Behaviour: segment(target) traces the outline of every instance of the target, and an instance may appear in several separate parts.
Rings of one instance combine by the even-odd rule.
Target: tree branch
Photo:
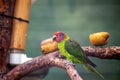
[[[45,68],[49,67],[53,67],[56,66],[62,68],[66,70],[71,79],[72,80],[82,80],[82,79],[79,75],[77,71],[74,69],[74,65],[72,64],[68,64],[70,63],[69,61],[62,58],[59,51],[58,50],[53,52],[52,52],[46,55],[44,55],[37,57],[32,60],[26,62],[20,65],[19,65],[13,69],[5,75],[0,80],[15,80],[22,77],[24,75],[36,70],[41,69],[47,67]],[[112,46],[104,48],[94,47],[95,48],[88,46],[84,46],[86,47],[82,47],[85,52],[87,56],[91,56],[104,59],[118,59],[119,61],[120,57],[120,47],[118,46]]]
[[[73,64],[69,64],[68,60],[63,59],[59,58],[60,54],[59,55],[59,51],[57,51],[49,54],[37,57],[32,60],[26,62],[16,67],[9,72],[5,75],[0,80],[15,80],[22,77],[24,75],[36,70],[41,69],[47,67],[52,67],[56,66],[61,68],[66,69],[66,70],[69,75],[71,79],[72,80],[82,80],[82,79],[74,68],[74,65]]]
[[[116,59],[120,60],[120,46],[112,46],[104,48],[96,47],[84,46],[86,47],[82,47],[85,52],[87,56],[98,57],[96,58],[107,59]]]

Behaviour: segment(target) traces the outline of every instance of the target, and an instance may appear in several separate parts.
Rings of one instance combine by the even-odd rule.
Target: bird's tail
[[[104,79],[103,75],[96,70],[95,68],[88,64],[84,64],[84,65],[86,68],[94,73]]]
[[[95,65],[92,61],[89,60],[91,59],[86,58],[87,63],[88,63],[93,67],[95,68],[96,67],[96,63]]]

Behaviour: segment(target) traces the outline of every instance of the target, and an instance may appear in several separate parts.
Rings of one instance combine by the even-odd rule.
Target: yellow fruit
[[[89,35],[89,39],[92,45],[93,44],[95,46],[102,46],[107,44],[108,43],[109,33],[107,32],[96,32],[98,33],[94,33]]]
[[[58,47],[57,42],[53,41],[52,38],[48,38],[50,39],[43,40],[41,43],[40,47],[43,54],[45,54],[59,50],[58,49],[57,45]]]

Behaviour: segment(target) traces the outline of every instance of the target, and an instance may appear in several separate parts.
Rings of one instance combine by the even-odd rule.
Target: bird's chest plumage
[[[67,58],[68,57],[70,57],[70,55],[65,49],[65,41],[60,42],[62,43],[58,43],[58,49],[60,50],[61,54]]]
[[[63,42],[58,43],[58,48],[63,56],[65,56],[67,60],[69,60],[75,63],[82,63],[76,58],[74,57],[76,56],[71,55],[66,49],[65,47],[66,41],[61,41]],[[69,46],[68,45],[68,47],[69,47]]]
[[[69,54],[65,48],[65,45],[66,41],[62,41],[64,42],[58,43],[58,47],[62,55],[66,57],[66,59],[71,61],[75,63],[79,63],[79,60],[74,57],[75,56],[70,55],[70,52]]]

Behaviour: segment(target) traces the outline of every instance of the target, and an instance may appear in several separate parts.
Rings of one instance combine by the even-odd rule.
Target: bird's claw
[[[60,54],[58,55],[57,56],[57,57],[62,59],[66,59],[66,57]]]
[[[70,65],[76,66],[75,65],[72,61],[66,61],[65,68],[66,68]]]

